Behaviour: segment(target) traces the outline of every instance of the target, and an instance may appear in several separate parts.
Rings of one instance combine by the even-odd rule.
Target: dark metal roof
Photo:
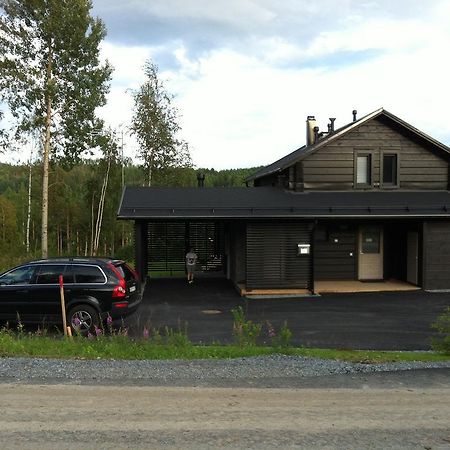
[[[211,219],[244,218],[305,218],[328,217],[450,217],[450,191],[400,191],[368,192],[350,191],[292,192],[270,187],[242,188],[161,188],[125,187],[118,215],[118,219],[177,219],[200,218]]]
[[[400,126],[436,147],[440,150],[450,154],[450,148],[428,135],[422,132],[416,128],[384,109],[381,108],[369,114],[336,130],[331,134],[325,136],[313,145],[301,147],[293,152],[254,173],[245,179],[246,183],[283,170],[303,159],[320,148],[330,143],[366,122],[377,117],[382,116],[386,117]]]

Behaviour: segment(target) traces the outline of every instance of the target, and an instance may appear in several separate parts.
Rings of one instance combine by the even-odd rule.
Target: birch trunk
[[[28,188],[28,198],[27,211],[26,232],[26,251],[28,255],[30,252],[30,232],[31,216],[32,184],[32,171],[31,156],[30,158],[29,167]]]
[[[48,258],[48,196],[49,174],[49,165],[50,147],[51,133],[52,111],[52,98],[51,93],[47,90],[46,97],[46,108],[45,131],[43,150],[43,176],[42,199],[42,227],[41,238],[42,258]],[[51,43],[49,46],[49,53],[46,70],[46,84],[48,90],[52,81],[52,54]]]
[[[101,231],[105,200],[107,187],[108,185],[110,167],[111,163],[111,159],[109,157],[108,161],[107,168],[103,182],[102,187],[98,208],[96,224],[95,229],[94,248],[93,255],[96,256],[98,251]]]

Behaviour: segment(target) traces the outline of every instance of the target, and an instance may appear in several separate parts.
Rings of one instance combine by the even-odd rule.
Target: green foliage
[[[435,351],[441,352],[447,355],[450,355],[450,307],[447,307],[440,316],[439,315],[435,323],[432,324],[432,328],[436,329],[439,333],[439,337],[432,339],[432,346]]]
[[[102,128],[102,122],[96,117],[95,109],[105,104],[112,70],[108,63],[102,65],[99,60],[99,45],[107,33],[102,21],[91,16],[90,11],[92,7],[91,0],[0,0],[0,93],[2,100],[6,102],[12,115],[16,119],[15,132],[16,139],[33,130],[39,130],[41,135],[50,122],[50,132],[59,138],[54,140],[53,152],[60,151],[64,157],[78,159],[81,152],[89,152],[97,143],[91,132]]]
[[[241,347],[248,346],[255,346],[257,340],[261,333],[262,329],[262,325],[247,319],[244,312],[242,306],[240,306],[231,310],[234,319],[233,326],[233,334],[236,344]]]
[[[181,340],[180,345],[166,342],[156,329],[152,331],[149,337],[141,339],[130,339],[123,333],[118,333],[111,335],[102,335],[98,338],[84,338],[80,337],[64,338],[60,335],[51,335],[44,329],[39,329],[34,333],[19,332],[8,328],[2,328],[0,332],[0,357],[43,357],[89,359],[108,358],[129,360],[136,359],[192,359],[235,358],[268,355],[280,352],[280,348],[255,346],[214,345],[202,346],[186,345],[185,341]],[[427,352],[392,352],[380,351],[340,350],[290,347],[282,350],[283,354],[316,358],[340,360],[369,364],[402,361],[450,361],[450,355]]]
[[[292,332],[287,325],[287,323],[285,320],[278,333],[276,331],[274,326],[268,321],[266,323],[268,335],[271,345],[276,348],[285,349],[291,347],[292,340],[292,336],[293,336]]]
[[[93,211],[94,213],[94,225],[107,163],[108,153],[102,159],[85,161],[75,165],[70,165],[51,163],[50,168],[49,197],[50,218],[49,223],[49,253],[53,256],[76,255],[90,255],[92,246]],[[38,195],[42,190],[41,168],[36,164],[31,164],[32,182],[32,194],[30,230],[30,251],[27,255],[25,244],[26,236],[29,166],[25,164],[20,165],[0,164],[0,202],[6,205],[5,224],[3,228],[0,210],[0,271],[34,258],[39,257],[41,214]],[[104,206],[103,222],[99,250],[99,254],[114,256],[132,262],[134,258],[133,229],[133,221],[117,221],[116,216],[122,193],[121,177],[122,167],[117,155],[112,155],[109,177]],[[228,186],[242,186],[244,178],[256,169],[237,169],[218,171],[210,169],[201,169],[206,175],[206,186],[221,186],[224,182]],[[165,178],[159,176],[162,171],[155,175],[155,186],[197,186],[196,170],[192,168],[170,168],[171,177]],[[137,165],[127,163],[124,168],[125,184],[142,186],[145,182],[143,173]],[[6,238],[2,242],[3,230]]]
[[[171,175],[170,169],[181,167],[188,167],[192,165],[187,143],[178,139],[177,135],[180,130],[178,122],[178,112],[172,104],[172,96],[168,94],[159,78],[157,66],[149,60],[144,67],[145,81],[138,90],[133,91],[134,106],[132,120],[131,129],[139,144],[139,156],[143,162],[143,168],[146,175],[146,182],[148,186],[153,185],[153,178],[160,171],[166,171],[166,175]]]

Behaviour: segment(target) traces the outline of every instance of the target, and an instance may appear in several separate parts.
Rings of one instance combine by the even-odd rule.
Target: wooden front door
[[[359,232],[358,279],[361,280],[383,280],[383,230],[381,226],[377,225],[365,225],[360,227]]]

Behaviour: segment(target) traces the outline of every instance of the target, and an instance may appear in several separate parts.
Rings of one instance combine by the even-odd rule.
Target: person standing
[[[190,248],[189,252],[187,253],[185,258],[186,262],[187,280],[189,284],[192,284],[194,280],[194,276],[195,268],[197,261],[197,255],[195,252],[194,248]]]

